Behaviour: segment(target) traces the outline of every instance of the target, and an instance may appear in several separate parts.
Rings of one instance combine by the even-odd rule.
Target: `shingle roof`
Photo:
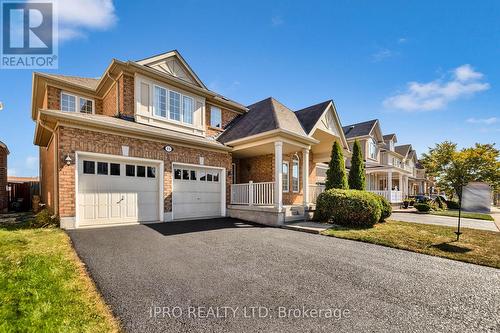
[[[404,145],[395,146],[394,148],[395,152],[401,155],[406,157],[409,152],[411,145],[409,144],[406,144]]]
[[[9,151],[7,145],[1,141],[0,142],[0,147],[4,148],[6,151],[8,155],[9,153]]]
[[[376,119],[350,125],[344,126],[343,127],[344,134],[347,139],[361,136],[368,135],[372,130],[374,126],[378,120]]]
[[[393,139],[395,137],[395,133],[393,133],[391,134],[383,135],[383,140],[386,141]]]
[[[295,114],[307,134],[309,134],[322,115],[326,108],[333,100],[329,100],[297,111],[296,110]]]
[[[100,79],[98,78],[88,78],[73,76],[60,75],[54,74],[50,74],[44,73],[44,75],[55,78],[56,79],[62,80],[67,82],[67,83],[79,85],[89,89],[95,90],[97,87]]]
[[[294,112],[272,97],[263,100],[248,106],[249,111],[245,114],[239,117],[229,125],[225,132],[218,137],[219,142],[225,143],[246,137],[277,129],[281,129],[293,132],[300,135],[307,136],[302,127]]]

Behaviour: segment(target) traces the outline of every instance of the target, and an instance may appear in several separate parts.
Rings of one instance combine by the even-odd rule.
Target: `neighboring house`
[[[8,202],[7,172],[8,168],[7,167],[7,158],[9,151],[7,147],[4,143],[0,141],[0,213],[8,210]]]
[[[377,193],[387,198],[390,202],[395,203],[401,202],[406,196],[427,193],[428,189],[425,177],[425,170],[422,166],[418,164],[416,151],[412,149],[411,145],[396,145],[397,141],[397,134],[391,134],[383,135],[381,129],[379,120],[376,119],[343,127],[345,136],[352,150],[355,139],[360,142],[362,153],[365,163],[367,190]],[[349,160],[347,166],[349,168]]]
[[[264,223],[277,224],[302,214],[316,194],[315,185],[322,182],[333,142],[338,141],[348,153],[349,149],[333,101],[328,101],[294,112],[271,97],[246,107],[209,90],[176,50],[163,54],[138,61],[113,60],[99,79],[37,73],[33,75],[32,117],[36,124],[34,143],[40,147],[40,180],[42,201],[61,217],[61,227],[68,228],[113,224],[166,221],[224,216],[232,216]]]

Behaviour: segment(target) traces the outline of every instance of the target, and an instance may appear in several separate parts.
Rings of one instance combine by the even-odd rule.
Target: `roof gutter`
[[[282,134],[293,137],[293,138],[300,139],[299,141],[305,142],[309,144],[316,144],[320,142],[320,141],[310,137],[301,135],[294,132],[282,129],[275,129],[273,130],[264,132],[231,141],[224,143],[227,145],[234,146],[248,141],[260,139],[277,135]]]

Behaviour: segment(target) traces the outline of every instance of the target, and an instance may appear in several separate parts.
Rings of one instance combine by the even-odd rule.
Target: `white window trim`
[[[210,127],[222,130],[222,110],[221,108],[216,106],[210,105],[210,123],[209,125]],[[214,108],[218,110],[220,113],[220,127],[212,125],[212,112],[214,109]]]
[[[377,150],[377,146],[375,141],[372,137],[369,141],[368,153],[368,157],[371,159],[376,161],[377,159],[378,152]],[[374,148],[375,156],[376,157],[372,157],[371,150],[372,146]]]
[[[282,192],[286,193],[290,192],[290,169],[289,162],[287,161],[283,161],[282,164],[282,175],[283,173],[282,182]],[[283,168],[283,164],[286,164],[287,166],[287,176],[286,178],[284,177]],[[287,184],[286,191],[283,186],[286,179],[286,186]]]
[[[75,97],[75,109],[74,113],[80,113],[87,114],[80,111],[80,99],[83,99],[88,100],[92,102],[92,113],[90,114],[95,114],[95,99],[77,95],[76,94],[65,91],[61,91],[60,94],[60,111],[65,112],[71,113],[74,111],[63,111],[62,108],[62,98],[63,94],[66,95],[70,96]]]
[[[292,170],[291,174],[292,180],[292,192],[295,193],[299,193],[300,191],[300,160],[298,157],[294,157],[292,160]],[[294,180],[293,169],[296,162],[297,170],[297,190],[294,189],[294,185],[293,178]]]
[[[199,129],[200,128],[194,125],[195,121],[194,117],[195,113],[195,104],[196,100],[192,96],[186,95],[178,91],[173,90],[157,84],[153,84],[152,95],[152,117],[159,120],[166,121],[179,125],[184,126],[195,129]],[[163,117],[156,114],[156,94],[155,96],[156,91],[156,87],[166,90],[166,117]],[[170,93],[171,91],[180,95],[180,120],[170,118]],[[184,122],[183,98],[186,97],[191,99],[193,103],[193,111],[192,116],[193,124],[188,122]]]

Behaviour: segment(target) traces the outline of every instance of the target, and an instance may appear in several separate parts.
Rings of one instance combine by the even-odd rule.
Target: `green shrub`
[[[349,190],[331,189],[320,194],[317,200],[314,218],[316,220],[326,222],[330,221],[336,224],[350,226],[371,226],[380,221],[382,213],[381,205],[379,200],[373,193],[357,190]]]
[[[381,216],[380,221],[384,221],[387,218],[391,216],[392,212],[392,207],[388,200],[384,197],[379,195],[374,194],[372,194],[376,196],[379,201],[379,204],[381,208]]]
[[[34,228],[60,227],[59,226],[59,217],[55,215],[54,215],[53,211],[47,208],[45,208],[35,215],[35,219],[31,222],[30,226]]]
[[[433,201],[434,206],[438,209],[442,210],[446,210],[448,208],[447,205],[446,201],[440,196],[437,196]]]
[[[450,209],[454,209],[458,210],[460,207],[459,203],[455,201],[451,200],[447,200],[446,203],[448,208]]]
[[[427,212],[431,210],[431,206],[427,203],[417,203],[413,206],[420,212]]]
[[[364,190],[366,186],[365,171],[364,162],[361,150],[361,146],[358,140],[356,139],[353,146],[353,151],[351,160],[351,164],[349,172],[348,179],[349,188],[351,189]]]
[[[332,145],[331,158],[329,163],[329,167],[326,173],[326,181],[325,185],[326,189],[330,189],[334,188],[341,189],[347,189],[348,187],[347,177],[345,171],[345,166],[342,148],[336,140],[333,146]]]

